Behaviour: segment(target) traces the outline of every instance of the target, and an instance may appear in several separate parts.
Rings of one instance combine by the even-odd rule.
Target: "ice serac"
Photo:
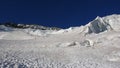
[[[114,15],[116,14],[104,17],[101,17],[97,16],[96,19],[92,21],[86,25],[87,29],[87,32],[90,33],[98,33],[106,31],[111,31],[112,30],[116,31],[120,30],[120,15]]]
[[[98,16],[97,18],[88,24],[88,33],[98,33],[108,30],[112,29],[111,28],[109,24],[105,22],[104,21],[101,17]]]

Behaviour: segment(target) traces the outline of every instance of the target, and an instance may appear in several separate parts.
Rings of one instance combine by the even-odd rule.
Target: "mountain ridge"
[[[112,14],[114,15],[110,15],[102,17],[97,16],[94,20],[91,21],[87,24],[82,26],[76,27],[71,27],[67,29],[64,29],[56,27],[48,27],[39,25],[35,25],[21,24],[16,24],[11,22],[7,22],[3,24],[0,24],[1,25],[5,25],[3,26],[9,27],[23,29],[29,28],[39,30],[37,29],[42,30],[56,30],[60,32],[60,33],[65,32],[73,31],[78,30],[76,31],[80,30],[80,32],[88,34],[95,33],[100,33],[106,31],[112,31],[110,30],[119,31],[120,29],[119,25],[120,27],[120,15],[118,14]]]
[[[47,30],[60,30],[62,28],[54,27],[48,27],[40,25],[34,24],[18,24],[11,22],[4,22],[6,23],[1,23],[0,25],[5,25],[3,26],[15,28],[24,29],[29,28],[34,29]]]

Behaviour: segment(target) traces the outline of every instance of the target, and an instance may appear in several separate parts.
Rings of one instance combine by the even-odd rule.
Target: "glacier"
[[[33,25],[26,25],[22,24],[14,25],[16,27],[14,27],[10,25],[3,25],[5,24],[0,25],[0,68],[120,68],[120,40],[120,15],[118,14],[112,14],[114,15],[109,15],[104,17],[100,17],[98,16],[92,21],[85,25],[80,26],[76,27],[71,27],[67,29],[51,28],[41,26]]]

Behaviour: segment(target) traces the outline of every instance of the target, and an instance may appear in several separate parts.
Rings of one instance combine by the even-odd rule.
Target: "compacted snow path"
[[[112,16],[102,17],[104,18],[98,17],[93,21],[84,26],[78,27],[72,27],[68,29],[63,29],[58,31],[50,30],[42,30],[24,29],[14,29],[10,31],[9,30],[7,27],[0,26],[0,68],[120,68],[120,45],[119,47],[120,41],[120,32],[117,23],[120,23],[120,15],[110,15]],[[115,25],[114,23],[115,21]]]

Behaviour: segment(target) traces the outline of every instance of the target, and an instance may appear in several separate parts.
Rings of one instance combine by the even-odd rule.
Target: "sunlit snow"
[[[98,17],[94,20],[90,22],[84,26],[76,27],[72,27],[67,29],[55,30],[46,30],[32,29],[28,28],[24,29],[13,28],[7,27],[3,25],[0,25],[0,68],[120,68],[120,15],[114,14],[115,15],[111,15],[104,17]]]

